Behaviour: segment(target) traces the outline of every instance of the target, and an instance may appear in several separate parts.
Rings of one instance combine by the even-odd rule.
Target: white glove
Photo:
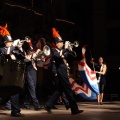
[[[34,59],[34,60],[40,56],[41,56],[41,52],[43,52],[39,49],[37,49],[37,50],[34,54],[33,52],[32,59]]]
[[[22,51],[23,52],[22,46],[24,42],[20,41],[20,39],[18,39],[14,41],[13,46],[18,47],[18,49]]]
[[[37,55],[41,52],[41,49],[36,49],[38,50],[34,53]]]
[[[16,60],[16,59],[15,55],[11,54],[10,55],[10,56],[12,60]]]
[[[57,73],[54,75],[57,76]]]
[[[33,60],[31,61],[32,63],[33,68],[37,71],[37,67],[35,61]]]
[[[24,42],[20,41],[19,41],[17,45],[18,48],[21,48]]]
[[[68,50],[72,52],[73,51],[72,48],[73,48],[70,44]]]
[[[68,49],[69,47],[70,42],[68,41],[66,41],[65,44],[65,49]]]
[[[17,47],[18,43],[20,40],[21,39],[18,39],[13,41],[13,46],[16,47]]]
[[[69,51],[73,51],[72,48],[72,46],[69,41],[66,41],[65,44],[65,49],[68,49]]]
[[[25,57],[24,61],[27,62],[31,61],[31,56],[33,55],[25,55]]]

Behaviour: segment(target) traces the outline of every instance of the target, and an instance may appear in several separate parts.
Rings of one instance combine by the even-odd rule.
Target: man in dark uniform
[[[55,60],[51,59],[50,66],[50,68],[52,72],[53,78],[54,78],[53,83],[55,87],[56,90],[56,86],[58,85],[57,73],[57,69],[56,65]],[[67,110],[70,108],[68,99],[66,97],[65,93],[63,92],[59,98],[59,100],[61,96],[61,98],[63,103],[59,103],[61,104],[64,104]],[[55,107],[54,105],[53,107]]]
[[[47,112],[51,113],[51,109],[54,104],[58,98],[63,92],[65,93],[70,105],[71,110],[71,114],[74,115],[75,115],[79,113],[83,112],[83,110],[79,110],[77,104],[75,100],[74,95],[69,82],[67,71],[68,68],[67,67],[66,58],[72,54],[74,54],[73,52],[63,48],[63,41],[59,34],[58,33],[55,29],[56,28],[51,29],[53,30],[53,36],[56,38],[54,39],[56,46],[56,48],[53,48],[52,51],[52,57],[55,62],[57,70],[56,77],[56,89],[55,91],[48,101],[46,102],[45,106],[45,110],[47,110]]]
[[[2,39],[5,45],[5,47],[0,48],[1,54],[5,55],[6,59],[11,60],[15,60],[19,58],[20,60],[22,57],[20,53],[20,51],[18,48],[17,50],[15,49],[18,44],[18,42],[20,43],[19,46],[21,43],[19,41],[21,40],[19,40],[13,41],[10,35],[9,34],[4,36],[3,37]],[[9,96],[11,97],[2,98],[3,102],[4,103],[8,101],[9,100],[11,100],[11,116],[19,117],[24,116],[19,112],[21,111],[19,105],[19,94],[15,94],[17,95]],[[15,54],[16,54],[18,58],[16,58]]]
[[[36,63],[36,59],[37,51],[36,53],[31,45],[30,47],[26,42],[25,49],[26,53],[24,61],[26,62],[25,75],[26,76],[25,81],[25,93],[26,91],[25,95],[26,94],[24,103],[23,108],[28,109],[30,109],[30,103],[32,100],[32,102],[34,106],[34,110],[39,110],[43,108],[40,106],[40,105],[36,95],[36,91],[37,75],[37,70]],[[32,45],[32,43],[30,44]]]

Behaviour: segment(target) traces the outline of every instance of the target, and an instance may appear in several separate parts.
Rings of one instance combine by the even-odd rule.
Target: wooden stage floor
[[[120,120],[120,101],[115,101],[117,102],[104,102],[104,104],[102,105],[97,105],[96,102],[78,102],[78,105],[80,109],[84,110],[84,112],[80,114],[76,115],[71,115],[70,110],[66,110],[64,106],[65,105],[57,105],[57,108],[59,109],[53,109],[52,112],[53,112],[52,114],[48,114],[44,109],[39,111],[35,111],[34,112],[33,107],[29,110],[27,110],[21,109],[21,113],[24,114],[24,117],[14,117],[10,116],[10,111],[8,110],[0,110],[0,120]]]

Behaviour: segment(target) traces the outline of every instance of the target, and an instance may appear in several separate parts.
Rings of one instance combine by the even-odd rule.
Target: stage
[[[18,118],[10,116],[10,111],[8,110],[0,110],[0,120],[17,120],[15,119],[24,120],[119,120],[120,118],[120,101],[116,102],[104,102],[104,104],[102,105],[97,105],[97,103],[95,102],[78,102],[79,108],[83,110],[84,110],[84,112],[80,114],[76,115],[72,115],[70,114],[70,110],[66,110],[64,106],[65,105],[59,105],[55,106],[59,109],[53,109],[52,112],[53,112],[52,114],[48,114],[44,109],[39,111],[35,111],[34,112],[33,107],[29,110],[27,110],[21,109],[21,113],[24,114],[24,117],[20,117]]]

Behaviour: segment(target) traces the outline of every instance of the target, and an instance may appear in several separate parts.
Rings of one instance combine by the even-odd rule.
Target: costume
[[[25,90],[26,94],[25,92],[26,95],[23,108],[29,109],[30,105],[29,107],[31,100],[34,106],[34,110],[40,110],[41,108],[39,104],[39,102],[36,95],[36,91],[37,75],[36,58],[35,60],[36,53],[34,51],[32,45],[30,48],[30,46],[26,44],[25,49],[26,53],[24,61],[26,62],[25,75]],[[31,52],[29,51],[33,52],[32,54],[28,54],[28,52]]]
[[[96,77],[97,75],[97,80],[99,80],[99,84],[98,82],[100,93],[104,93],[104,87],[106,84],[106,82],[105,75],[99,74],[97,72]],[[98,71],[98,72],[102,71],[102,70],[104,66],[104,64],[100,65],[98,64],[96,67],[96,71]]]
[[[9,61],[23,60],[23,56],[20,54],[22,53],[20,49],[22,49],[18,47],[19,44],[21,48],[22,43],[21,45],[19,38],[18,40],[15,40],[13,41],[8,31],[7,30],[7,25],[4,27],[0,26],[1,27],[1,31],[0,32],[3,37],[2,40],[4,42],[5,46],[1,48],[0,49],[2,55],[4,55],[8,62]],[[4,103],[8,101],[9,100],[11,100],[11,115],[16,117],[20,117],[21,115],[20,110],[21,112],[19,105],[19,94],[18,94],[11,96],[3,98],[2,98]],[[12,45],[7,45],[7,43],[11,44]]]
[[[56,90],[56,86],[60,83],[58,83],[57,73],[57,69],[56,65],[55,60],[51,59],[51,63],[50,61],[51,65],[50,63],[50,68],[52,72],[54,78],[53,82]],[[66,97],[65,93],[63,92],[61,95],[62,100],[67,110],[68,110],[70,106],[69,107],[69,102]]]
[[[50,98],[46,103],[45,108],[49,113],[51,112],[51,108],[54,104],[60,95],[64,92],[69,102],[71,110],[71,114],[75,115],[76,114],[83,112],[83,110],[79,110],[75,100],[74,95],[69,82],[68,78],[67,69],[66,58],[70,56],[71,56],[71,52],[68,50],[63,48],[63,47],[61,48],[53,48],[52,51],[52,58],[55,62],[57,74],[56,77],[56,89],[53,94]],[[56,28],[51,29],[53,30],[53,36],[55,37],[54,42],[55,40],[55,44],[62,42],[63,42],[63,41],[58,33],[55,29]]]

